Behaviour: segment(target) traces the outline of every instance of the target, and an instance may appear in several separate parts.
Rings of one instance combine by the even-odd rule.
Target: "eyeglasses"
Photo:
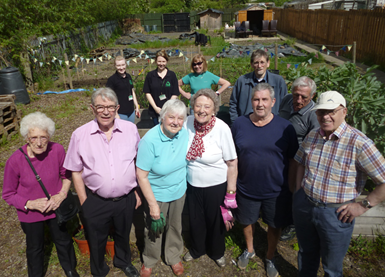
[[[193,67],[197,66],[198,65],[202,65],[203,64],[202,60],[201,62],[193,63],[192,62]]]
[[[326,115],[333,116],[339,111],[345,108],[344,106],[343,108],[339,108],[341,109],[330,111],[332,110],[318,110],[315,112],[317,116],[324,116]]]
[[[37,136],[33,136],[35,137],[30,137],[28,138],[31,143],[34,143],[38,142],[39,139],[41,143],[44,144],[48,142],[49,138],[44,136],[39,137]]]
[[[100,113],[101,113],[105,111],[106,108],[109,112],[115,112],[117,107],[116,105],[105,106],[101,105],[96,105],[98,106],[93,106],[99,114]]]

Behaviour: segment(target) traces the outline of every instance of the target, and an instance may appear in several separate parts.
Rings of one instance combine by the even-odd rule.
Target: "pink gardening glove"
[[[236,195],[236,193],[232,194],[231,194],[227,192],[225,196],[224,203],[225,208],[232,209],[233,209],[237,208]]]
[[[228,231],[233,228],[234,223],[234,219],[231,211],[223,206],[222,205],[220,206],[221,212],[226,229]]]

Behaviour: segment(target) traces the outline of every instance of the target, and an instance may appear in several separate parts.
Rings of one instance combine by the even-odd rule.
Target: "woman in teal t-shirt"
[[[181,262],[181,256],[183,251],[182,224],[182,212],[185,201],[185,194],[187,186],[186,177],[186,169],[187,163],[186,156],[186,152],[188,145],[188,131],[182,127],[186,116],[186,107],[184,103],[177,99],[171,99],[164,104],[160,112],[161,123],[149,130],[139,143],[136,163],[137,169],[137,179],[142,192],[145,199],[143,205],[145,216],[144,250],[142,254],[143,258],[143,265],[140,272],[141,277],[150,277],[153,267],[155,267],[161,256],[161,247],[164,236],[164,257],[166,264],[171,266],[174,274],[178,276],[183,274],[184,269]],[[154,233],[153,225],[159,222],[166,224],[164,232]],[[159,220],[164,218],[164,222]]]
[[[207,70],[207,64],[206,60],[202,54],[196,54],[192,59],[191,65],[191,69],[192,73],[188,74],[178,81],[179,89],[180,92],[185,98],[190,99],[192,95],[194,95],[198,90],[203,89],[212,89],[211,86],[214,85],[219,85],[221,86],[215,94],[220,95],[224,90],[230,86],[230,82],[226,80],[215,75]],[[181,87],[183,85],[190,85],[191,89],[190,93],[184,91]]]

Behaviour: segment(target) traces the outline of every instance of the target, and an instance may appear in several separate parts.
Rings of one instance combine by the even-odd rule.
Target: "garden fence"
[[[274,19],[278,20],[277,29],[282,32],[297,39],[322,47],[324,45],[329,49],[333,51],[339,50],[341,46],[353,44],[356,40],[356,60],[381,65],[385,65],[385,11],[373,10],[352,10],[348,11],[338,10],[306,10],[284,9],[274,8]]]
[[[66,35],[50,35],[43,38],[41,37],[30,41],[30,45],[35,48],[37,46],[41,46],[33,52],[33,57],[40,61],[45,61],[43,62],[51,61],[52,56],[63,58],[63,53],[67,53],[70,57],[84,48],[93,49],[101,39],[105,40],[109,40],[115,30],[119,25],[118,21],[107,21],[80,29],[76,32],[72,32]]]

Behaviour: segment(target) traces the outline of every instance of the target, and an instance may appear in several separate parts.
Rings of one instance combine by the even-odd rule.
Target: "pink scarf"
[[[205,151],[205,149],[202,138],[203,137],[211,131],[214,126],[216,121],[216,117],[213,116],[212,118],[207,124],[203,125],[197,122],[195,118],[194,123],[194,127],[196,131],[194,138],[190,147],[187,154],[186,159],[190,161],[190,160],[194,160],[198,157],[202,157],[202,155]]]

